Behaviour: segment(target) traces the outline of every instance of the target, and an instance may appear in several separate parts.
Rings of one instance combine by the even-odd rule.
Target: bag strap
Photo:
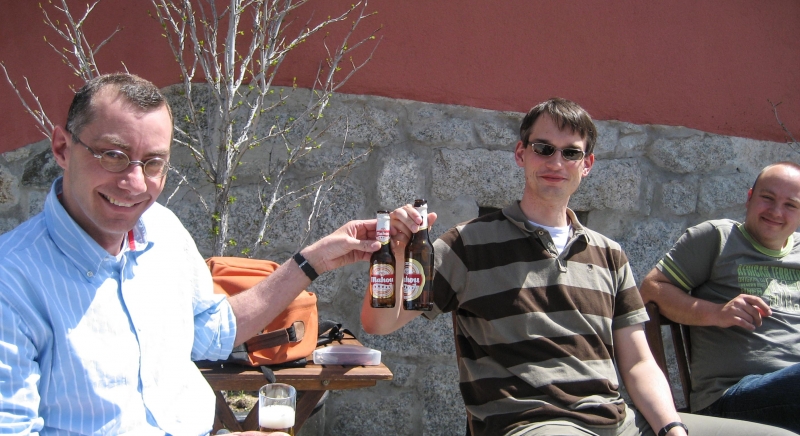
[[[349,329],[343,328],[341,323],[329,320],[324,320],[319,322],[319,328],[320,334],[317,341],[317,346],[327,345],[335,341],[340,342],[347,335],[355,339],[356,337]]]
[[[305,331],[305,327],[303,322],[298,321],[288,328],[276,330],[271,332],[259,334],[246,341],[246,349],[252,351],[271,348],[289,343],[294,343],[299,342],[303,339]]]
[[[267,382],[271,384],[276,382],[276,377],[272,369],[268,366],[261,365],[260,368]]]
[[[230,361],[242,363],[246,364],[249,363],[249,359],[247,349],[245,344],[240,344],[232,349],[231,353],[227,360]]]
[[[301,327],[303,323],[295,323],[288,328],[258,335],[240,346],[235,347],[231,355],[232,358],[242,358],[243,361],[247,361],[247,349],[251,347],[268,348],[284,344],[290,342],[296,342],[302,339],[302,331],[301,337],[297,340],[297,330],[295,326]],[[323,332],[318,336],[317,346],[326,345],[336,341],[340,342],[347,335],[353,338],[357,337],[348,329],[342,328],[342,324],[329,320],[320,320],[319,325],[319,331]],[[273,369],[269,366],[263,365],[260,368],[263,375],[268,383],[276,383],[276,378]],[[278,366],[305,366],[305,358],[298,360],[303,362],[298,365],[293,365],[291,361]]]

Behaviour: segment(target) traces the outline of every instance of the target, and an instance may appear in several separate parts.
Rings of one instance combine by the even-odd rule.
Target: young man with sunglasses
[[[226,359],[234,346],[255,335],[289,304],[320,273],[359,260],[365,260],[381,246],[375,239],[375,221],[353,221],[307,248],[290,260],[252,289],[230,298],[214,294],[210,274],[192,238],[172,212],[155,202],[165,185],[173,131],[171,111],[163,95],[153,84],[130,74],[112,74],[93,79],[75,94],[65,125],[52,130],[52,151],[64,174],[53,183],[42,212],[0,238],[0,434],[94,434],[189,435],[206,434],[211,430],[215,409],[215,396],[192,361]]]
[[[691,410],[696,413],[765,423],[800,432],[800,298],[800,196],[800,165],[793,162],[780,162],[763,168],[747,195],[744,224],[727,219],[706,221],[688,229],[644,280],[641,289],[643,300],[657,303],[661,313],[674,321],[690,326],[691,342]]]
[[[642,327],[647,317],[626,257],[617,243],[583,226],[567,206],[571,196],[593,167],[597,131],[588,113],[574,102],[555,98],[539,104],[524,117],[513,156],[526,175],[522,200],[494,213],[455,226],[435,241],[434,309],[422,314],[431,319],[444,312],[455,312],[460,388],[469,416],[469,433],[475,436],[502,435],[687,435],[686,424],[693,435],[712,434],[790,434],[782,430],[718,419],[676,413],[667,381],[651,356]],[[362,323],[367,333],[389,334],[421,314],[410,311],[372,308],[367,295],[362,306]],[[422,219],[409,204],[391,213],[396,253],[401,253],[412,232],[417,230]],[[636,408],[626,405],[619,391],[617,368]],[[432,224],[437,216],[431,213],[428,219]]]

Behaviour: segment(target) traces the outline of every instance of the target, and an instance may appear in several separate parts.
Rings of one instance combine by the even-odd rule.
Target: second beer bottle
[[[376,238],[381,244],[381,248],[372,254],[370,261],[369,290],[372,299],[371,306],[375,308],[391,308],[395,307],[395,257],[392,251],[390,241],[390,220],[389,211],[381,210],[377,212]]]
[[[427,201],[423,199],[416,199],[413,206],[422,217],[422,223],[418,231],[412,235],[411,240],[405,250],[403,289],[404,309],[411,310],[430,311],[433,305],[432,296],[434,252],[429,236],[428,223]]]

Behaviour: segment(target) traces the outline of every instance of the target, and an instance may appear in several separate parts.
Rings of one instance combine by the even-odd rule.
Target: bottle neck
[[[383,246],[389,246],[390,238],[390,218],[388,214],[383,214],[381,213],[377,215],[376,238]]]
[[[418,231],[418,233],[424,230],[427,232],[428,226],[428,221],[427,204],[421,206],[415,207],[416,211],[421,215],[422,221],[422,222]]]
[[[429,240],[429,230],[427,226],[423,228],[421,227],[416,233],[412,234],[411,241],[415,242],[419,241],[420,242]]]

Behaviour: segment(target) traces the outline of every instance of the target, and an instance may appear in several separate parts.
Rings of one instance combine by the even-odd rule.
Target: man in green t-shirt
[[[800,220],[800,165],[790,162],[779,162],[763,169],[748,193],[745,222],[741,224],[731,220],[711,220],[688,229],[644,280],[640,289],[644,302],[654,301],[663,315],[677,322],[691,326],[691,410],[696,413],[765,423],[800,432],[800,400],[797,394],[800,383],[800,252],[800,234],[796,233]]]

